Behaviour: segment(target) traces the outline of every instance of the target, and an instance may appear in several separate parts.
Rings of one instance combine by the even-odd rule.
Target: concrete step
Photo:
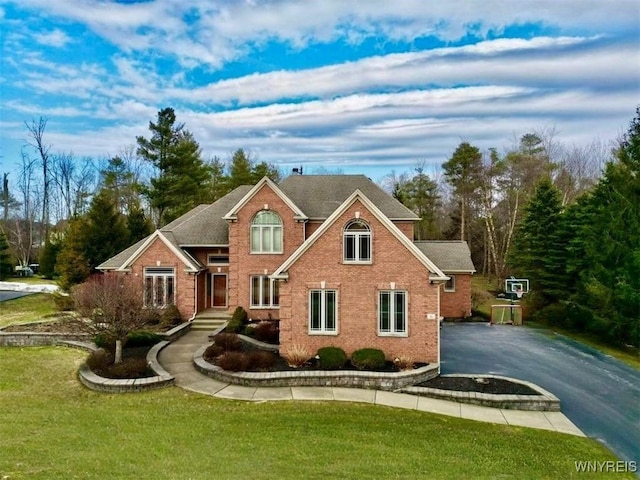
[[[207,309],[197,314],[192,323],[191,330],[205,330],[210,331],[219,328],[231,319],[231,314],[225,311],[220,311],[211,309]]]

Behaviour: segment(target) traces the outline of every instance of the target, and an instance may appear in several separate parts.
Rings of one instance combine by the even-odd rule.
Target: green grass
[[[489,424],[407,410],[368,405],[337,402],[268,402],[260,403],[228,401],[188,392],[175,387],[138,394],[101,394],[86,389],[77,382],[76,370],[86,354],[61,347],[32,347],[28,348],[0,348],[0,437],[2,441],[0,460],[0,478],[54,478],[229,479],[239,478],[266,479],[453,478],[516,478],[520,479],[593,478],[593,474],[575,474],[575,460],[615,460],[614,456],[594,440],[546,431]],[[616,474],[614,479],[635,478],[629,474]]]
[[[622,348],[612,346],[603,342],[596,336],[592,334],[577,332],[553,326],[546,325],[536,322],[526,321],[525,325],[533,328],[537,328],[547,330],[550,334],[557,333],[565,336],[594,348],[604,353],[613,357],[630,366],[640,370],[640,349],[632,347]]]
[[[37,293],[14,299],[0,302],[0,327],[12,324],[33,322],[41,320],[48,316],[56,313],[57,309],[52,295],[44,293]]]

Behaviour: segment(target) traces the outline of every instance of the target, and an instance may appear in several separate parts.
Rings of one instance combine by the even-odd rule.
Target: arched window
[[[280,217],[277,213],[267,210],[263,210],[256,214],[252,221],[251,228],[251,253],[282,253],[282,221]]]
[[[344,262],[355,263],[371,263],[371,231],[369,226],[363,220],[352,220],[345,228],[343,232],[343,256]]]

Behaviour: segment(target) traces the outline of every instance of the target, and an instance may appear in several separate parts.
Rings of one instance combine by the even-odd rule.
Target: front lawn
[[[25,323],[43,320],[43,319],[54,314],[58,311],[54,301],[53,295],[46,293],[37,293],[10,300],[0,302],[0,327],[18,323]]]
[[[405,478],[516,478],[520,479],[567,478],[576,475],[574,462],[585,460],[615,460],[614,456],[593,440],[545,431],[488,424],[408,410],[338,402],[271,402],[259,403],[228,401],[188,392],[175,387],[138,394],[101,394],[86,389],[77,382],[77,369],[86,353],[60,347],[31,347],[27,348],[0,348],[0,436],[1,440],[0,478],[152,478],[201,479],[250,478],[254,479]],[[631,474],[615,474],[615,479],[634,478]],[[579,474],[580,478],[593,478],[593,474]]]

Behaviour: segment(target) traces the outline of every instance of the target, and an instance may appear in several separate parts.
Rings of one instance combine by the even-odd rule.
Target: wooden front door
[[[212,274],[212,307],[227,307],[227,274]]]

